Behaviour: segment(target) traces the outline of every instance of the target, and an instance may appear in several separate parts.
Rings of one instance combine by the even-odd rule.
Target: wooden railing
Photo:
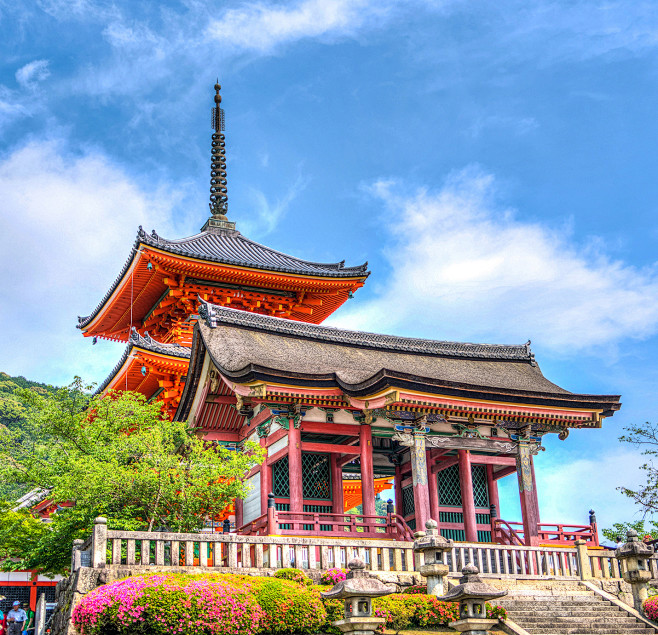
[[[277,511],[272,504],[268,509],[267,513],[238,528],[237,532],[242,535],[260,536],[273,535],[318,536],[332,536],[342,537],[346,534],[353,534],[359,538],[372,538],[402,540],[413,541],[413,533],[402,517],[394,513],[390,513],[384,516],[374,515],[307,512]]]
[[[549,544],[569,546],[574,544],[576,540],[583,540],[592,545],[598,546],[598,533],[595,525],[574,525],[562,524],[540,523],[538,527],[539,544]],[[522,523],[495,519],[492,523],[493,539],[500,544],[524,544],[524,529]]]
[[[105,519],[97,519],[92,537],[85,541],[75,540],[71,561],[73,572],[83,566],[98,568],[109,566],[126,567],[197,567],[223,571],[252,569],[267,570],[294,567],[305,570],[313,569],[344,568],[351,558],[360,557],[370,571],[415,572],[424,563],[422,555],[413,553],[413,543],[408,541],[367,539],[360,533],[347,534],[344,538],[313,536],[268,536],[209,533],[194,534],[154,532],[132,532],[108,530]],[[456,542],[446,556],[450,576],[461,576],[461,569],[468,564],[476,565],[484,577],[507,577],[532,579],[551,578],[575,580],[598,578],[619,580],[622,572],[614,551],[589,547],[584,540],[578,540],[572,547],[507,545]],[[649,563],[653,579],[658,578],[658,566],[655,555]]]

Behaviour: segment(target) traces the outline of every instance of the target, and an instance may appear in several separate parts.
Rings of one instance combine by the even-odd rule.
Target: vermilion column
[[[288,443],[289,479],[290,509],[291,512],[303,512],[303,498],[302,463],[301,458],[302,454],[301,449],[301,429],[295,427],[293,419],[289,418]]]
[[[234,500],[235,510],[235,525],[237,531],[244,524],[243,519],[243,509],[244,503],[243,499],[237,498]]]
[[[394,490],[395,496],[395,504],[396,512],[400,517],[404,517],[403,499],[402,490],[402,473],[401,466],[399,463],[395,465]]]
[[[437,475],[432,472],[433,460],[431,457],[431,451],[427,451],[427,463],[428,483],[428,487],[430,511],[430,517],[438,523],[439,523],[439,507],[438,484]]]
[[[487,483],[489,496],[489,501],[490,505],[494,505],[496,507],[496,511],[499,518],[501,517],[501,513],[499,504],[499,500],[497,482],[494,477],[494,466],[489,464],[485,466],[486,468]]]
[[[518,453],[516,458],[517,464],[517,472],[519,487],[521,508],[524,531],[524,537],[526,546],[539,546],[539,520],[538,503],[532,456],[528,443],[520,443],[518,447]]]
[[[261,514],[267,514],[268,495],[271,490],[270,467],[269,469],[267,455],[260,467],[260,492]],[[267,441],[266,437],[259,438],[260,447],[265,449],[267,453],[266,445]]]
[[[466,450],[458,450],[459,472],[463,514],[464,520],[465,538],[467,542],[477,542],[477,525],[474,500],[470,452]]]
[[[376,515],[373,460],[372,449],[372,434],[370,424],[362,424],[360,427],[359,438],[361,454],[360,455],[361,471],[362,505],[364,515]]]
[[[330,455],[331,467],[332,489],[332,512],[335,514],[340,514],[344,513],[344,496],[342,480],[342,468],[339,463],[340,455],[333,453]]]

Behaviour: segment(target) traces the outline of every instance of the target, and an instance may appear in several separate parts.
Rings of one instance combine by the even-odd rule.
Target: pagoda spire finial
[[[211,112],[211,124],[214,131],[212,135],[212,151],[210,193],[210,205],[211,216],[203,226],[202,231],[210,231],[214,229],[235,229],[235,223],[228,221],[226,216],[228,209],[227,180],[225,146],[225,118],[224,111],[220,106],[222,99],[220,94],[221,86],[218,81],[214,87],[215,93],[214,100],[215,104]]]

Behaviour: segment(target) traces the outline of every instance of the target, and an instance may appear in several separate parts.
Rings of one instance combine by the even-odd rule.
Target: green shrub
[[[254,594],[257,602],[266,615],[262,625],[262,630],[274,634],[285,634],[290,633],[313,634],[318,632],[321,625],[326,622],[326,610],[317,592],[308,587],[303,587],[296,583],[284,579],[256,577],[250,581],[251,590]]]
[[[287,580],[301,584],[312,584],[312,583],[303,571],[295,568],[286,568],[284,569],[280,569],[276,571],[274,577],[277,578]]]
[[[388,624],[389,628],[394,628],[397,632],[410,626],[423,627],[429,627],[446,624],[458,619],[458,604],[441,602],[435,596],[418,594],[394,594],[374,599],[373,604],[374,608],[388,610],[391,616]]]

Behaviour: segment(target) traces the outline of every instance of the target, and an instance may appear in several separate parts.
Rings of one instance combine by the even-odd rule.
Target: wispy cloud
[[[495,178],[475,165],[450,175],[438,191],[422,189],[410,193],[394,182],[380,180],[369,191],[386,205],[392,232],[385,252],[392,270],[389,280],[374,299],[332,319],[337,323],[367,328],[412,332],[438,338],[471,339],[500,342],[522,342],[530,337],[541,345],[563,354],[615,344],[626,338],[645,338],[658,331],[658,271],[655,266],[643,270],[610,258],[597,240],[577,240],[567,228],[556,228],[526,220],[498,203]]]
[[[237,9],[229,9],[219,18],[210,22],[206,32],[210,39],[220,40],[223,45],[246,51],[269,53],[277,46],[308,38],[319,38],[352,35],[363,26],[374,28],[380,20],[387,18],[398,3],[387,0],[374,2],[370,0],[303,0],[287,6],[260,2],[245,5]]]
[[[253,200],[255,209],[255,219],[253,215],[241,221],[240,228],[246,235],[260,239],[273,231],[287,212],[291,204],[308,185],[309,179],[300,173],[295,180],[288,188],[284,196],[272,202],[261,189],[251,188],[251,196]]]
[[[0,199],[3,205],[0,220],[0,252],[3,256],[3,275],[0,284],[0,327],[5,333],[16,332],[16,311],[21,311],[30,316],[29,337],[4,338],[4,360],[9,360],[13,367],[2,370],[24,373],[36,378],[67,382],[75,372],[92,379],[100,379],[116,361],[117,349],[109,346],[92,347],[75,327],[77,314],[87,314],[93,307],[89,303],[100,299],[124,262],[139,224],[148,228],[157,226],[164,235],[172,233],[170,223],[171,211],[178,201],[176,190],[143,187],[102,153],[91,151],[81,154],[72,154],[61,139],[28,143],[0,159]]]
[[[50,76],[49,61],[41,59],[33,61],[23,66],[17,70],[15,76],[18,83],[24,87],[29,87],[34,85],[38,82],[45,80]]]

